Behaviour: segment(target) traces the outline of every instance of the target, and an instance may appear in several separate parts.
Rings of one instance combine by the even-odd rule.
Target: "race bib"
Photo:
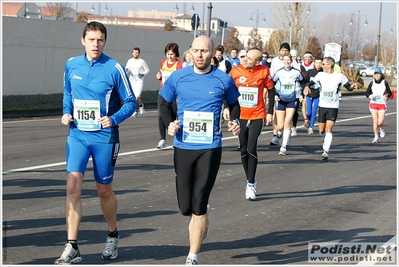
[[[295,85],[293,84],[282,84],[281,89],[281,94],[284,95],[290,95],[293,91],[295,87]]]
[[[165,83],[166,81],[172,73],[172,71],[162,71],[162,83]]]
[[[137,81],[141,80],[140,76],[137,74],[131,74],[130,76],[133,81]]]
[[[73,103],[74,105],[74,112],[73,116],[74,118],[74,122],[78,129],[82,131],[94,131],[101,130],[101,124],[97,120],[100,116],[100,100],[84,100],[74,99]]]
[[[257,106],[258,100],[258,88],[250,87],[245,87],[241,86],[238,88],[240,93],[239,102],[240,106],[248,108],[253,108]]]
[[[333,103],[335,99],[335,91],[323,91],[323,93],[321,97],[323,101],[331,103]]]
[[[214,114],[211,112],[198,112],[184,111],[183,128],[183,142],[194,143],[211,144],[213,141],[213,136]]]
[[[384,101],[383,100],[383,96],[381,95],[375,95],[374,100],[375,102],[379,103],[383,103]]]

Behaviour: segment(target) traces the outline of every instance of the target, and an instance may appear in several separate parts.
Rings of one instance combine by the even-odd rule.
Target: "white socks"
[[[323,150],[327,152],[328,152],[331,146],[332,140],[332,133],[325,133],[324,141],[323,146]]]
[[[291,130],[288,130],[284,129],[283,132],[283,137],[282,146],[285,147],[286,147],[291,134]]]

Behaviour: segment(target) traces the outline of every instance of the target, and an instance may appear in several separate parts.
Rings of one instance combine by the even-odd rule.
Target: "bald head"
[[[194,64],[194,71],[198,73],[207,73],[212,68],[211,63],[211,58],[213,57],[214,53],[214,47],[213,42],[209,37],[205,36],[202,35],[194,39],[194,40],[191,47],[191,53]]]
[[[192,43],[192,47],[197,46],[195,45],[200,45],[204,46],[204,45],[208,47],[210,51],[213,51],[214,49],[214,45],[212,40],[208,37],[204,35],[202,35],[194,39]]]
[[[254,68],[255,66],[259,65],[262,58],[262,53],[260,50],[256,49],[251,49],[247,52],[246,61],[245,63],[244,61],[244,67],[250,70]]]

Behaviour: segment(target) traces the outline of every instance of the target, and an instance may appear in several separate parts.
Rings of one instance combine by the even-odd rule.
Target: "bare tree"
[[[65,3],[67,2],[59,3],[60,2],[54,3],[52,2],[48,2],[47,1],[46,6],[49,10],[50,14],[55,17],[56,20],[59,20],[67,15],[71,12],[71,3]]]
[[[306,49],[304,50],[311,52],[313,56],[317,57],[321,57],[323,52],[321,46],[319,39],[315,37],[310,37],[307,43]]]
[[[353,42],[353,33],[349,30],[352,29],[349,24],[350,16],[346,14],[329,14],[317,25],[316,34],[319,39],[326,43],[331,42],[337,43],[346,42],[350,47],[350,43]]]
[[[82,11],[78,13],[76,21],[78,22],[82,22],[87,23],[88,21],[87,13],[88,15],[88,13],[84,11]]]
[[[376,47],[369,43],[368,43],[363,47],[362,52],[362,56],[363,60],[372,61],[374,61],[376,53]]]
[[[395,43],[393,40],[389,38],[390,36],[386,32],[382,32],[380,42],[380,54],[379,52],[380,57],[379,59],[381,63],[384,67],[389,66],[396,64],[395,59],[396,61],[396,48],[397,44],[395,39]]]
[[[357,48],[359,53],[368,45],[374,46],[375,42],[376,33],[372,33],[372,29],[368,26],[366,27],[362,21],[358,25],[358,18],[357,20],[353,13],[351,14],[331,14],[327,16],[319,23],[318,27],[317,32],[319,39],[327,42],[344,43],[346,44],[346,54],[349,59],[355,60],[356,58]],[[363,55],[358,59],[368,60],[365,58],[369,58],[369,55],[365,56],[364,52]],[[371,49],[367,48],[370,53]]]
[[[314,25],[315,25],[313,18],[313,12],[311,4],[303,2],[287,2],[285,3],[274,4],[272,7],[272,17],[273,27],[281,31],[280,39],[275,41],[279,43],[286,42],[291,43],[291,49],[296,49],[299,54],[303,54],[305,49],[307,45],[307,41],[312,34],[313,30],[315,29]],[[275,54],[278,54],[278,48],[272,52]]]
[[[261,52],[264,45],[260,34],[257,28],[253,28],[249,33],[249,38],[247,44],[247,49],[253,48],[255,47],[261,50]]]
[[[173,24],[171,21],[170,23],[166,23],[164,26],[164,31],[173,31],[174,29],[173,28]]]
[[[270,37],[266,51],[272,55],[277,56],[279,55],[279,48],[282,41],[281,41],[283,37],[282,31],[276,30],[275,30],[271,33]]]
[[[228,53],[234,48],[239,50],[244,48],[244,46],[238,38],[239,34],[239,32],[236,28],[232,28],[229,32],[225,40],[224,39],[224,44],[225,52]]]
[[[348,48],[348,44],[346,42],[342,41],[341,43],[340,41],[341,48],[342,46],[341,57],[341,66],[343,66],[342,64],[344,60],[348,60],[349,59]]]

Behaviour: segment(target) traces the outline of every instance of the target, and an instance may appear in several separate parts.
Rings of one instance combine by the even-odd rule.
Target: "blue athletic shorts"
[[[296,110],[298,105],[298,102],[296,98],[295,100],[288,102],[281,101],[281,100],[277,102],[276,103],[275,108],[276,106],[276,110],[284,111],[285,110],[288,108],[292,108]]]
[[[113,180],[115,166],[119,150],[119,143],[110,144],[108,143],[96,143],[88,141],[84,141],[73,137],[67,137],[66,150],[67,173],[74,172],[81,172],[84,176],[90,156],[92,157],[94,176],[97,183],[104,184],[110,184]]]

